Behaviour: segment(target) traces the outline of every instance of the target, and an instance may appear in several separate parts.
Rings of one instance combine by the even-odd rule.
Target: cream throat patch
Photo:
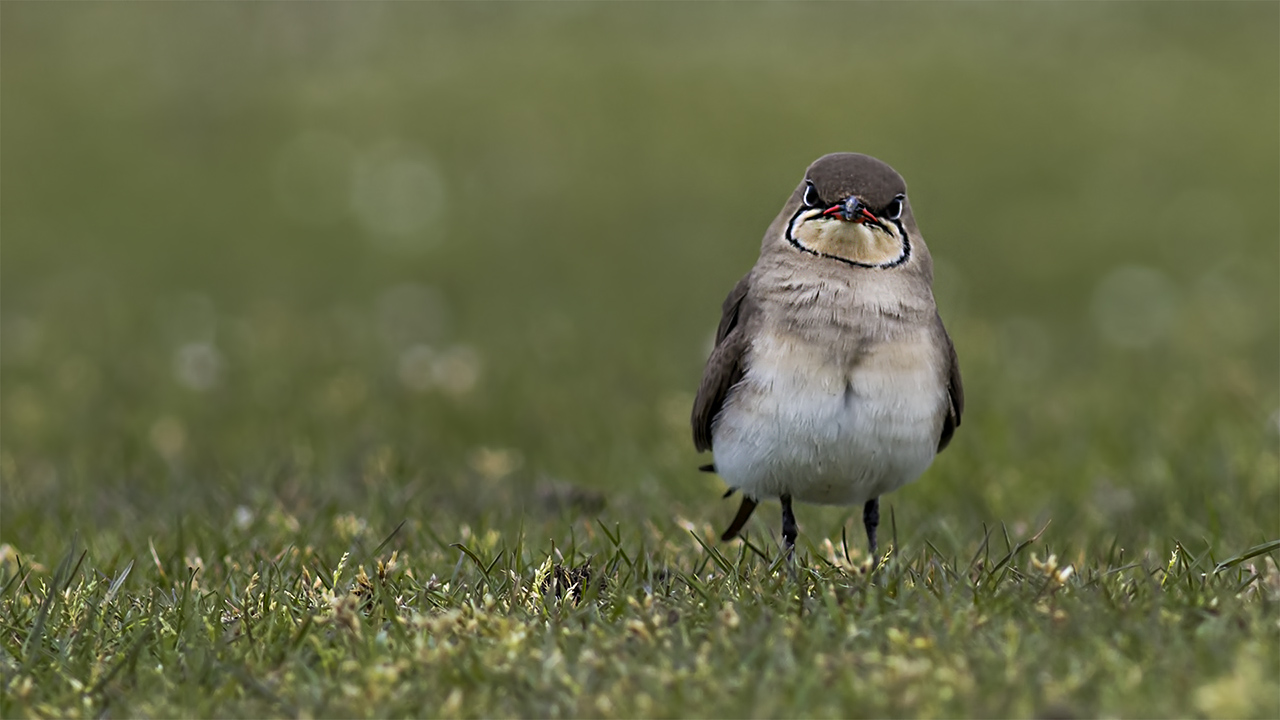
[[[793,217],[786,229],[787,240],[795,247],[806,252],[858,266],[873,268],[887,268],[901,264],[909,258],[911,250],[909,240],[899,220],[882,220],[877,224],[866,222],[854,222],[823,216],[822,208],[802,207]]]

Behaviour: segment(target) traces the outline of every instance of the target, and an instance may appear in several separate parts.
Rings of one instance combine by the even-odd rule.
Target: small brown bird
[[[902,177],[886,163],[862,154],[836,153],[815,160],[765,234],[758,262],[728,295],[692,411],[694,446],[714,452],[714,463],[703,468],[718,474],[745,499],[722,539],[730,540],[740,532],[761,499],[778,497],[782,506],[782,533],[788,553],[794,549],[797,531],[791,500],[822,504],[863,505],[863,519],[872,555],[876,555],[880,497],[919,477],[948,443],[962,420],[963,392],[956,352],[937,312],[932,291],[932,261],[915,222]]]

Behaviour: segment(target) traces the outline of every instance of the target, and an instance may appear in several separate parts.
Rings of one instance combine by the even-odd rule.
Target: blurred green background
[[[1090,546],[1172,537],[1242,546],[1280,535],[1277,369],[1280,365],[1280,54],[1275,3],[975,4],[62,4],[4,3],[0,42],[0,249],[2,540],[45,556],[61,551],[72,528],[108,552],[172,530],[179,516],[219,525],[274,513],[297,521],[299,534],[327,535],[334,513],[353,513],[384,531],[408,516],[450,535],[460,522],[567,533],[564,515],[604,505],[604,516],[678,533],[682,518],[719,526],[733,511],[718,500],[719,480],[697,473],[686,419],[723,297],[754,261],[763,231],[813,159],[832,150],[872,153],[903,173],[936,264],[937,297],[961,357],[970,404],[955,443],[920,481],[890,498],[902,533],[953,548],[980,540],[982,522],[1033,528],[1051,517],[1060,540]],[[809,537],[837,537],[847,511],[805,509],[800,524]]]

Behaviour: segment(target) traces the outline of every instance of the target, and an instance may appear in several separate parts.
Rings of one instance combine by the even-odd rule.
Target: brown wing
[[[721,409],[730,389],[743,377],[743,358],[747,345],[746,337],[742,324],[745,301],[750,286],[749,275],[742,278],[728,295],[722,307],[722,317],[717,330],[715,346],[706,364],[693,408],[692,417],[693,438],[696,449],[702,451],[711,450],[712,422]]]
[[[943,334],[946,339],[949,357],[948,390],[950,406],[945,417],[938,447],[938,453],[947,447],[956,429],[961,423],[964,404],[964,396],[958,360],[953,344],[944,329]]]

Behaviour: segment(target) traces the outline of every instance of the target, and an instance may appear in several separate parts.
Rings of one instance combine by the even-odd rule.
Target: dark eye
[[[897,195],[886,207],[883,214],[884,217],[891,220],[899,220],[904,206],[905,195]]]
[[[806,182],[803,197],[804,204],[808,207],[816,207],[820,206],[822,202],[814,185],[810,182]]]

